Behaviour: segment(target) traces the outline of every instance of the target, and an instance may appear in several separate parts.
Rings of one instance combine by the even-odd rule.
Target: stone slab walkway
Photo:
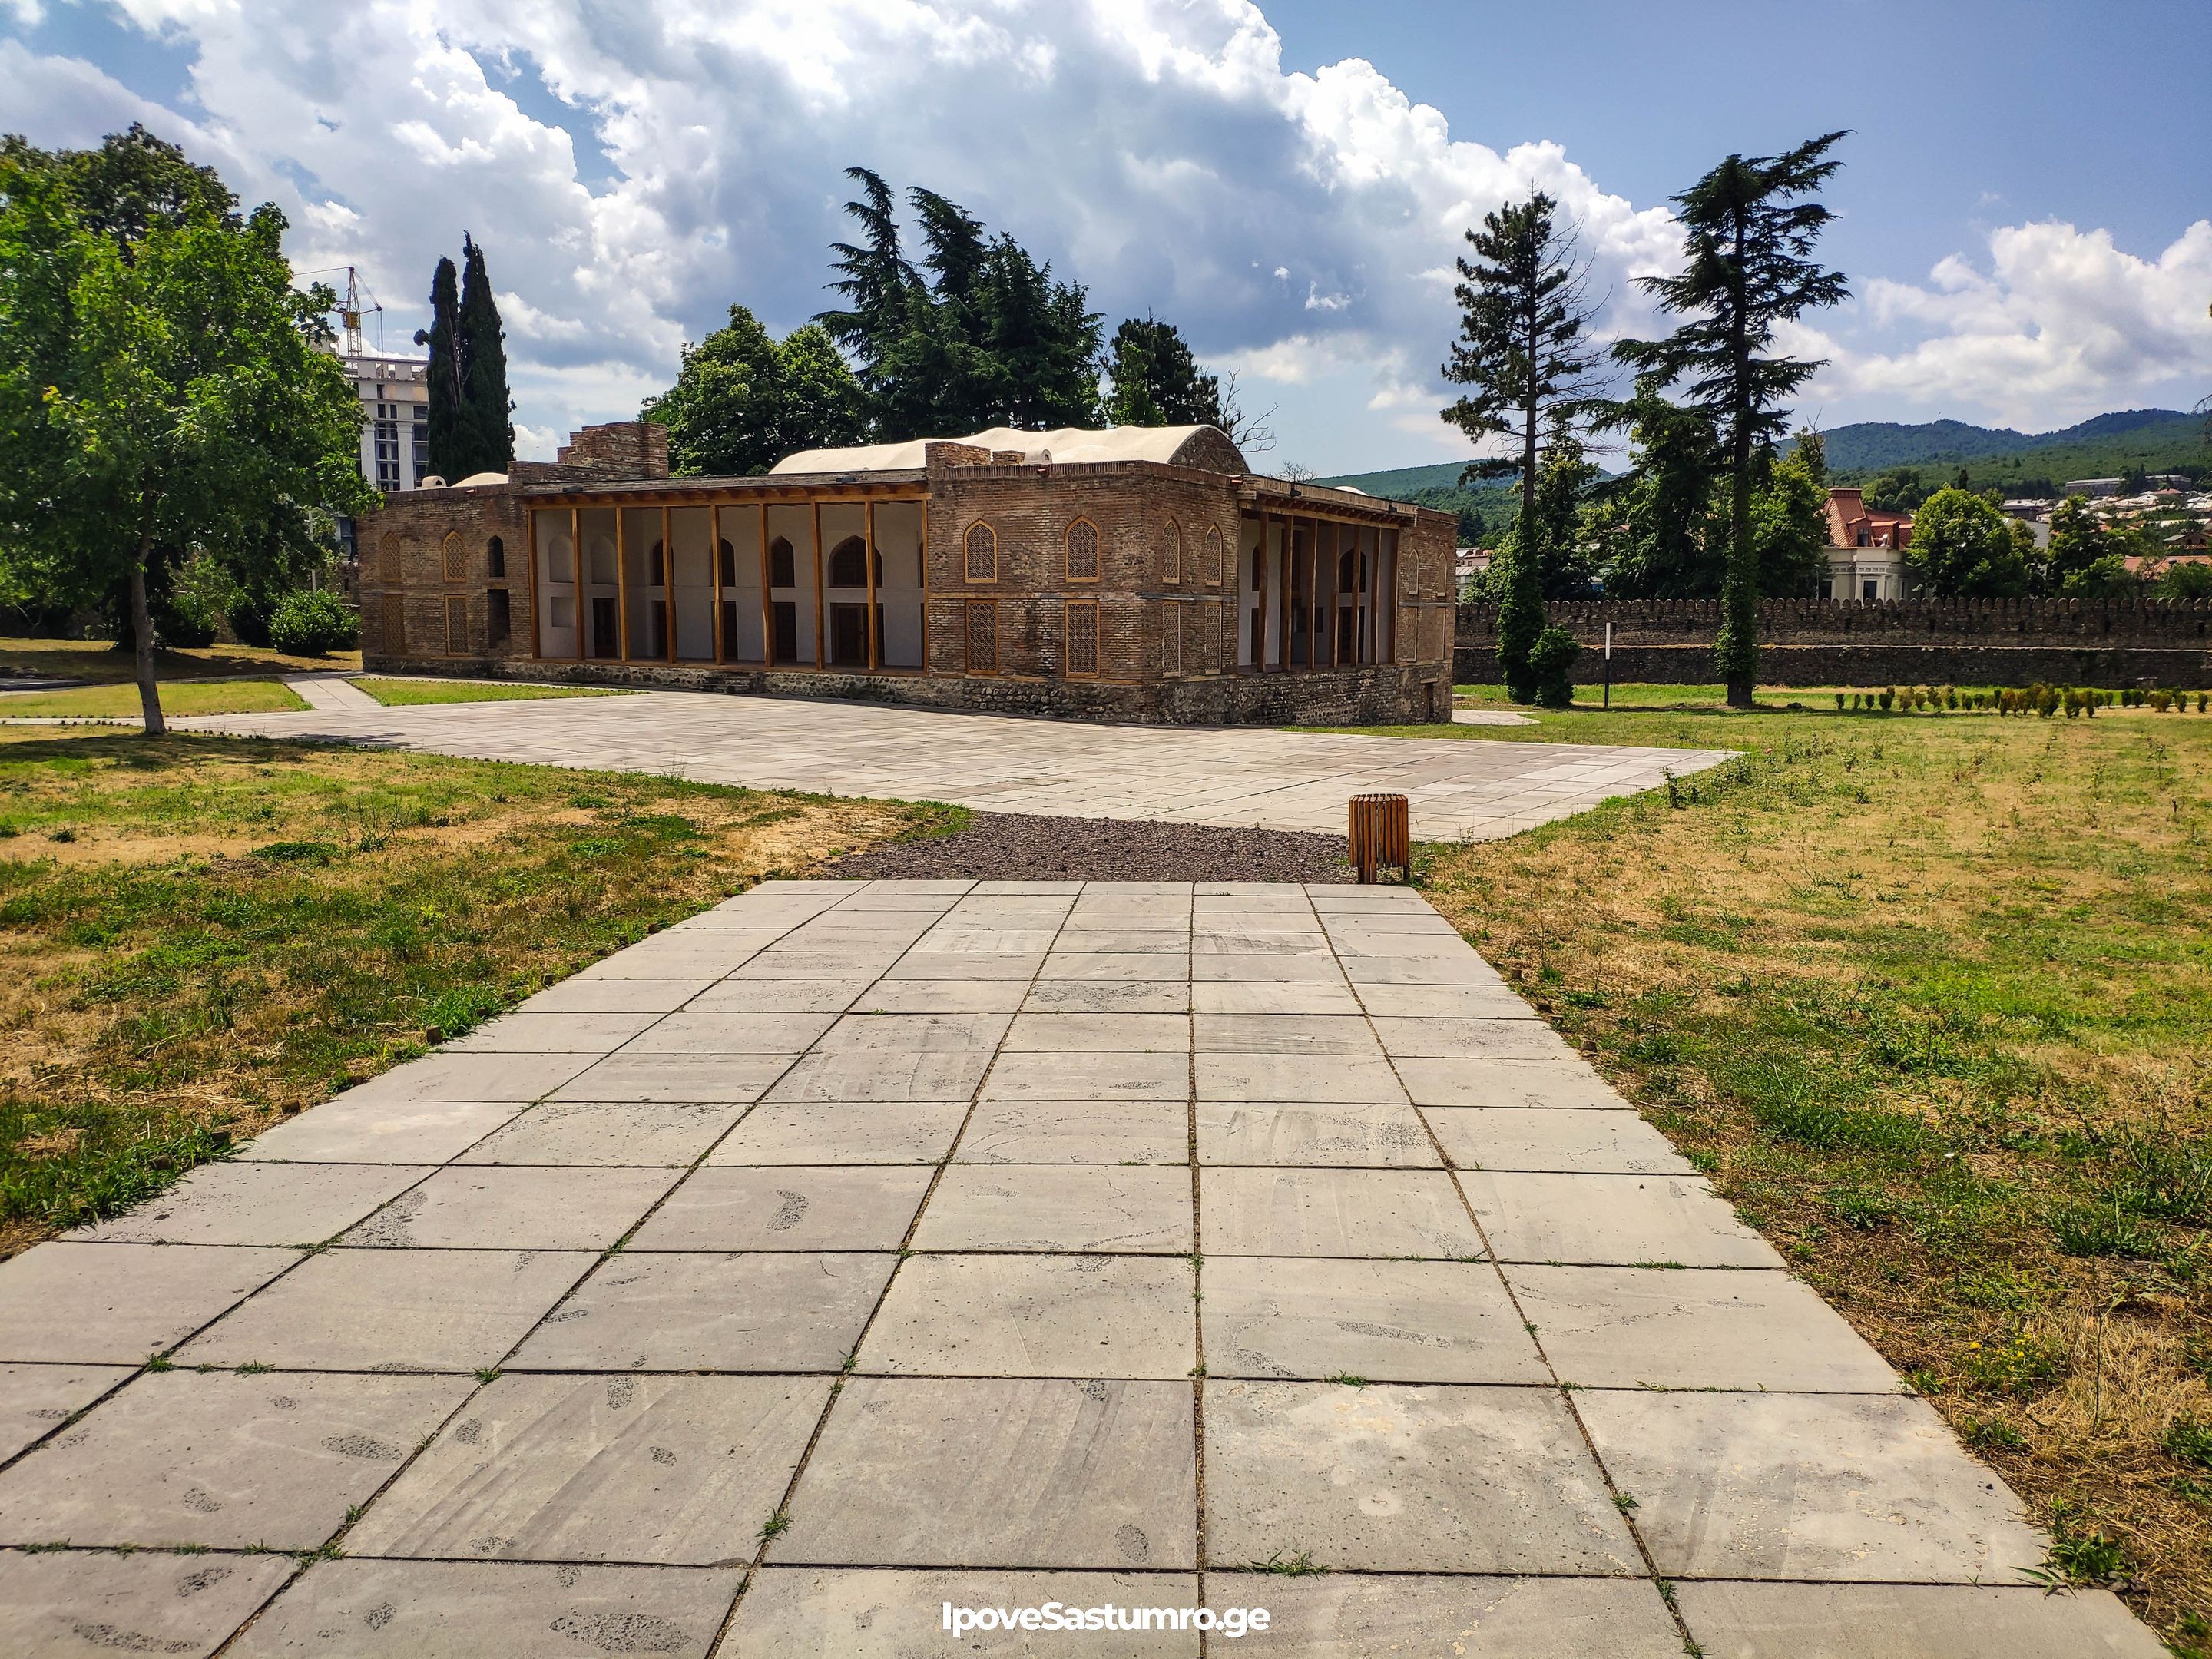
[[[307,702],[312,709],[320,712],[343,710],[376,710],[382,705],[345,677],[334,674],[304,673],[282,676],[282,683]]]
[[[771,883],[598,964],[462,1040],[305,1113],[132,1214],[27,1252],[0,1272],[0,1652],[14,1655],[668,1656],[843,1659],[978,1653],[1677,1658],[1689,1637],[1716,1659],[2073,1659],[2162,1651],[2108,1594],[2047,1597],[2021,1578],[2045,1546],[1993,1474],[1436,915],[1402,888],[945,882]],[[1268,1610],[1266,1632],[946,1633],[943,1610],[1044,1606]]]
[[[1346,798],[1366,790],[1407,793],[1418,838],[1487,839],[1516,832],[1721,762],[1721,750],[1416,739],[1271,729],[1115,726],[796,699],[654,692],[628,696],[222,716],[176,722],[180,727],[368,743],[483,758],[657,773],[750,787],[944,801],[1000,812],[1178,822],[1343,834]]]

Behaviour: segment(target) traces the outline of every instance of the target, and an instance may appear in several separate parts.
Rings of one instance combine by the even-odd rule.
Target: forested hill
[[[1952,476],[1963,467],[1976,485],[2038,479],[2060,483],[2073,477],[2119,476],[2131,467],[2154,472],[2212,464],[2203,416],[2167,410],[2140,410],[2105,414],[2063,429],[2034,434],[1946,420],[1924,423],[1859,422],[1839,426],[1825,433],[1826,460],[1831,473],[1853,481],[1904,466]]]
[[[1450,462],[1366,473],[1315,478],[1316,485],[1354,488],[1375,495],[1456,514],[1460,519],[1460,537],[1464,544],[1486,545],[1494,542],[1512,522],[1516,514],[1515,483],[1486,480],[1465,487],[1457,483],[1466,462]]]
[[[2130,470],[2199,472],[2212,466],[2204,416],[2169,410],[2141,410],[2105,414],[2060,430],[2033,434],[1948,420],[1914,424],[1869,422],[1842,425],[1824,433],[1828,471],[1838,483],[1861,483],[1898,468],[1920,469],[1929,489],[1953,482],[1963,469],[1971,488],[2000,487],[2010,493],[2047,493],[2072,477],[2119,477]],[[1476,507],[1492,532],[1502,532],[1513,518],[1513,485],[1488,482],[1462,487],[1457,481],[1464,463],[1455,461],[1315,479],[1317,484],[1354,487],[1370,494],[1452,510]]]

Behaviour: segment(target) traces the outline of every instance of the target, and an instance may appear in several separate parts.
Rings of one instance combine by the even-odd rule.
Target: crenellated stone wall
[[[2107,687],[2212,685],[2212,601],[2042,598],[2008,599],[1917,599],[1880,603],[1777,599],[1759,605],[1760,681],[1782,685],[1920,684],[2026,684],[2038,682]],[[1698,684],[1714,680],[1711,653],[1721,618],[1718,601],[1556,601],[1547,605],[1547,622],[1570,630],[1589,653],[1576,669],[1578,680],[1595,680],[1607,623],[1613,624],[1614,680]],[[1496,606],[1475,604],[1459,607],[1455,674],[1462,684],[1496,682]]]

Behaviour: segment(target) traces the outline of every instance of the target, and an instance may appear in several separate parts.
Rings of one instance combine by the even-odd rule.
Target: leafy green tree
[[[1558,522],[1540,506],[1539,434],[1570,441],[1595,408],[1600,359],[1587,340],[1592,310],[1586,292],[1586,266],[1577,257],[1573,232],[1559,222],[1554,198],[1537,191],[1525,202],[1486,215],[1482,227],[1464,233],[1475,257],[1457,258],[1460,328],[1441,372],[1447,380],[1472,389],[1440,413],[1478,446],[1497,438],[1517,440],[1518,454],[1474,461],[1461,479],[1518,476],[1521,489],[1520,517],[1486,585],[1499,595],[1498,650],[1509,696],[1525,703],[1537,694],[1528,654],[1544,628],[1545,527]]]
[[[1600,467],[1588,460],[1583,443],[1571,430],[1554,431],[1543,449],[1534,493],[1535,535],[1530,538],[1540,595],[1545,600],[1586,598],[1597,584],[1597,563],[1592,542],[1583,525],[1582,510],[1591,488],[1602,475]],[[1507,550],[1516,556],[1523,542],[1522,524],[1518,519],[1507,537]]]
[[[2064,592],[2069,596],[2094,599],[2127,599],[2140,595],[2145,582],[2139,572],[2129,567],[2126,556],[2114,551],[2100,556],[2085,568],[2071,574],[2066,580]]]
[[[1751,524],[1762,598],[1803,596],[1820,592],[1828,575],[1824,453],[1817,450],[1809,453],[1801,446],[1772,463],[1752,498]]]
[[[1723,442],[1729,507],[1722,625],[1716,648],[1717,667],[1732,707],[1750,708],[1758,662],[1756,624],[1760,575],[1751,512],[1762,455],[1786,428],[1788,399],[1822,365],[1775,353],[1777,327],[1848,295],[1847,281],[1808,257],[1832,212],[1813,198],[1841,166],[1826,153],[1846,135],[1835,131],[1771,158],[1731,155],[1674,201],[1686,231],[1686,267],[1679,275],[1638,279],[1665,312],[1687,318],[1665,341],[1620,343],[1613,349],[1617,361],[1664,384],[1686,381],[1689,403],[1711,419]]]
[[[79,226],[109,239],[125,264],[134,259],[136,245],[155,225],[177,227],[198,210],[234,228],[241,223],[236,198],[213,168],[192,164],[182,150],[135,123],[124,133],[108,135],[96,149],[42,151],[18,135],[0,137],[0,167],[47,180]],[[177,644],[204,644],[211,639],[234,584],[228,573],[208,560],[189,558],[184,548],[157,544],[147,563],[149,603],[158,637]],[[97,605],[112,623],[118,650],[136,650],[128,581],[118,570],[103,592],[81,590],[79,568],[19,560],[15,568],[17,582],[42,581],[51,585],[8,592],[10,602],[52,613]],[[187,571],[194,573],[182,592],[177,584]]]
[[[376,501],[357,472],[360,408],[321,319],[336,303],[327,287],[295,291],[281,246],[285,218],[267,204],[242,222],[195,202],[173,223],[155,216],[127,243],[87,222],[51,169],[0,160],[0,561],[42,586],[100,590],[119,577],[127,586],[145,731],[161,733],[148,576],[157,548],[197,549],[243,574],[319,558],[315,510],[363,513]]]
[[[1218,377],[1202,373],[1188,344],[1174,325],[1147,318],[1127,319],[1120,325],[1107,349],[1105,413],[1112,423],[1145,426],[1222,424]]]
[[[683,349],[678,380],[669,391],[645,403],[641,416],[669,428],[672,471],[681,477],[760,474],[796,450],[858,442],[867,430],[865,402],[853,374],[823,326],[808,324],[778,343],[746,307],[732,306],[726,325]]]
[[[1915,515],[1911,540],[1903,555],[1922,589],[1941,598],[2020,596],[2029,590],[2030,572],[2003,514],[1978,495],[1948,486],[1929,497]]]
[[[1933,492],[1923,483],[1919,469],[1907,466],[1894,468],[1881,474],[1863,488],[1863,499],[1869,507],[1879,512],[1914,512]]]
[[[1709,598],[1718,592],[1723,564],[1708,526],[1713,494],[1721,470],[1720,449],[1712,422],[1703,410],[1668,401],[1649,377],[1639,377],[1633,396],[1607,410],[1602,424],[1626,431],[1635,449],[1635,463],[1626,484],[1615,490],[1618,532],[1602,574],[1607,596],[1636,599]]]
[[[2072,588],[2077,578],[2103,559],[2117,553],[2113,535],[2091,509],[2087,496],[2078,494],[2065,497],[2052,512],[2051,536],[2045,555],[2045,578],[2050,591],[2059,592]]]
[[[2158,597],[2172,599],[2212,599],[2212,563],[2201,559],[2175,558],[2164,562],[2156,582]]]

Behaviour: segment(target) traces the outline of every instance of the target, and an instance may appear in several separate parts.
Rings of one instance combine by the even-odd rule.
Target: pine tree
[[[860,198],[847,203],[845,210],[860,224],[860,241],[833,243],[833,270],[842,274],[829,286],[846,299],[845,309],[824,311],[815,319],[852,358],[859,382],[872,400],[880,400],[885,390],[887,364],[908,330],[913,311],[910,301],[924,285],[917,271],[904,256],[896,222],[895,201],[888,184],[872,170],[857,166],[846,168],[845,176],[860,185]]]
[[[466,475],[458,470],[466,441],[463,434],[467,395],[458,321],[458,273],[452,259],[441,257],[435,268],[430,297],[432,319],[429,329],[416,335],[416,343],[428,345],[428,461],[430,472],[452,483]]]
[[[1846,135],[1838,131],[1772,157],[1729,156],[1674,201],[1686,231],[1686,268],[1678,276],[1638,279],[1665,312],[1689,318],[1665,341],[1619,343],[1615,359],[1662,385],[1686,380],[1689,405],[1707,415],[1723,437],[1729,505],[1717,667],[1732,707],[1749,708],[1759,661],[1756,629],[1759,574],[1752,520],[1753,495],[1764,464],[1788,421],[1787,400],[1822,364],[1772,355],[1776,325],[1847,297],[1847,280],[1808,258],[1820,233],[1833,216],[1813,197],[1842,165],[1826,153]]]
[[[1106,416],[1114,423],[1134,425],[1221,425],[1223,419],[1218,377],[1202,373],[1188,344],[1174,325],[1149,318],[1125,319],[1108,348]]]
[[[455,330],[462,356],[464,404],[457,473],[447,475],[452,483],[477,472],[506,473],[513,456],[512,401],[507,383],[503,329],[488,276],[482,248],[465,234],[465,257]]]
[[[1522,514],[1506,548],[1498,627],[1499,655],[1509,694],[1516,702],[1531,702],[1536,691],[1528,653],[1543,629],[1541,517],[1537,504],[1540,432],[1570,435],[1592,408],[1598,359],[1584,339],[1591,314],[1572,232],[1557,225],[1554,199],[1539,191],[1526,202],[1486,215],[1482,228],[1465,233],[1476,257],[1456,261],[1462,281],[1454,290],[1462,310],[1461,330],[1442,372],[1448,380],[1475,388],[1441,413],[1477,444],[1495,437],[1518,437],[1518,456],[1479,460],[1465,469],[1461,480],[1519,475]]]

